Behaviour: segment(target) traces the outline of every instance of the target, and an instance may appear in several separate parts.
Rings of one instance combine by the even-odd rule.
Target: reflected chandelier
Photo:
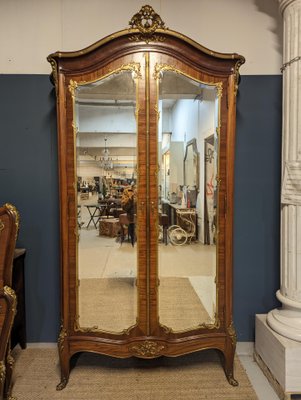
[[[114,167],[113,161],[112,157],[109,156],[110,153],[107,147],[107,138],[106,136],[104,140],[105,142],[105,146],[103,152],[102,151],[103,156],[100,157],[100,166],[105,170],[112,170]]]

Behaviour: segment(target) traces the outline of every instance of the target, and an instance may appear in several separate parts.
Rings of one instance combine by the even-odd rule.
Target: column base
[[[267,377],[269,381],[276,391],[281,399],[291,399],[290,395],[301,394],[301,382],[300,378],[301,362],[301,343],[286,338],[276,333],[267,325],[266,320],[267,314],[256,315],[256,327],[255,354],[254,352],[255,359],[262,370]]]
[[[301,342],[301,303],[293,301],[283,296],[278,289],[276,296],[278,300],[282,302],[283,306],[279,309],[275,309],[269,312],[267,316],[267,323],[270,327],[272,329],[279,334],[285,337],[296,341]]]

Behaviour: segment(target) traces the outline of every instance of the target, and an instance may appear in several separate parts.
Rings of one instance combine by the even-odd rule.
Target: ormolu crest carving
[[[148,43],[150,41],[162,41],[165,39],[158,34],[155,33],[157,29],[167,29],[164,23],[159,15],[155,12],[151,6],[146,5],[141,8],[141,10],[133,16],[129,23],[130,27],[134,29],[138,29],[141,33],[138,37],[134,36],[130,40],[142,40]]]
[[[165,24],[162,20],[160,16],[155,12],[151,6],[147,5],[144,5],[139,12],[134,15],[129,23],[129,24],[132,28],[136,28],[140,30],[142,33],[146,34],[150,34],[155,32],[158,28],[165,29]]]

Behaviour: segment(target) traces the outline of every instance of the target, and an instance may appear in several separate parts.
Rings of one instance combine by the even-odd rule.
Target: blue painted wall
[[[27,248],[26,265],[26,302],[28,342],[56,342],[59,329],[59,310],[60,294],[59,271],[59,225],[56,121],[54,89],[46,75],[0,75],[0,118],[1,124],[0,139],[0,204],[11,201],[21,213],[21,227],[17,246]],[[242,76],[238,98],[237,129],[237,143],[235,177],[234,269],[234,319],[239,341],[254,341],[254,317],[256,313],[265,313],[276,306],[275,292],[279,287],[279,210],[281,131],[281,76]]]
[[[242,76],[237,102],[237,130],[236,143],[234,239],[234,320],[239,341],[254,341],[254,313],[265,313],[279,305],[274,293],[280,288],[280,193],[281,159],[282,94],[282,76]]]
[[[0,75],[0,119],[1,123],[0,144],[0,203],[9,202],[15,205],[21,214],[21,225],[17,246],[27,248],[26,263],[26,296],[27,334],[29,342],[55,342],[57,337],[59,326],[59,226],[57,160],[56,103],[53,88],[47,75]]]

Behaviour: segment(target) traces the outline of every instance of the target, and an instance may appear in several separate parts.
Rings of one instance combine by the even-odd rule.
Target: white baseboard
[[[240,356],[245,355],[249,356],[253,356],[254,350],[254,342],[237,342],[236,351],[236,353]]]
[[[36,343],[27,343],[27,348],[55,348],[57,347],[57,343],[42,343],[38,342]]]

